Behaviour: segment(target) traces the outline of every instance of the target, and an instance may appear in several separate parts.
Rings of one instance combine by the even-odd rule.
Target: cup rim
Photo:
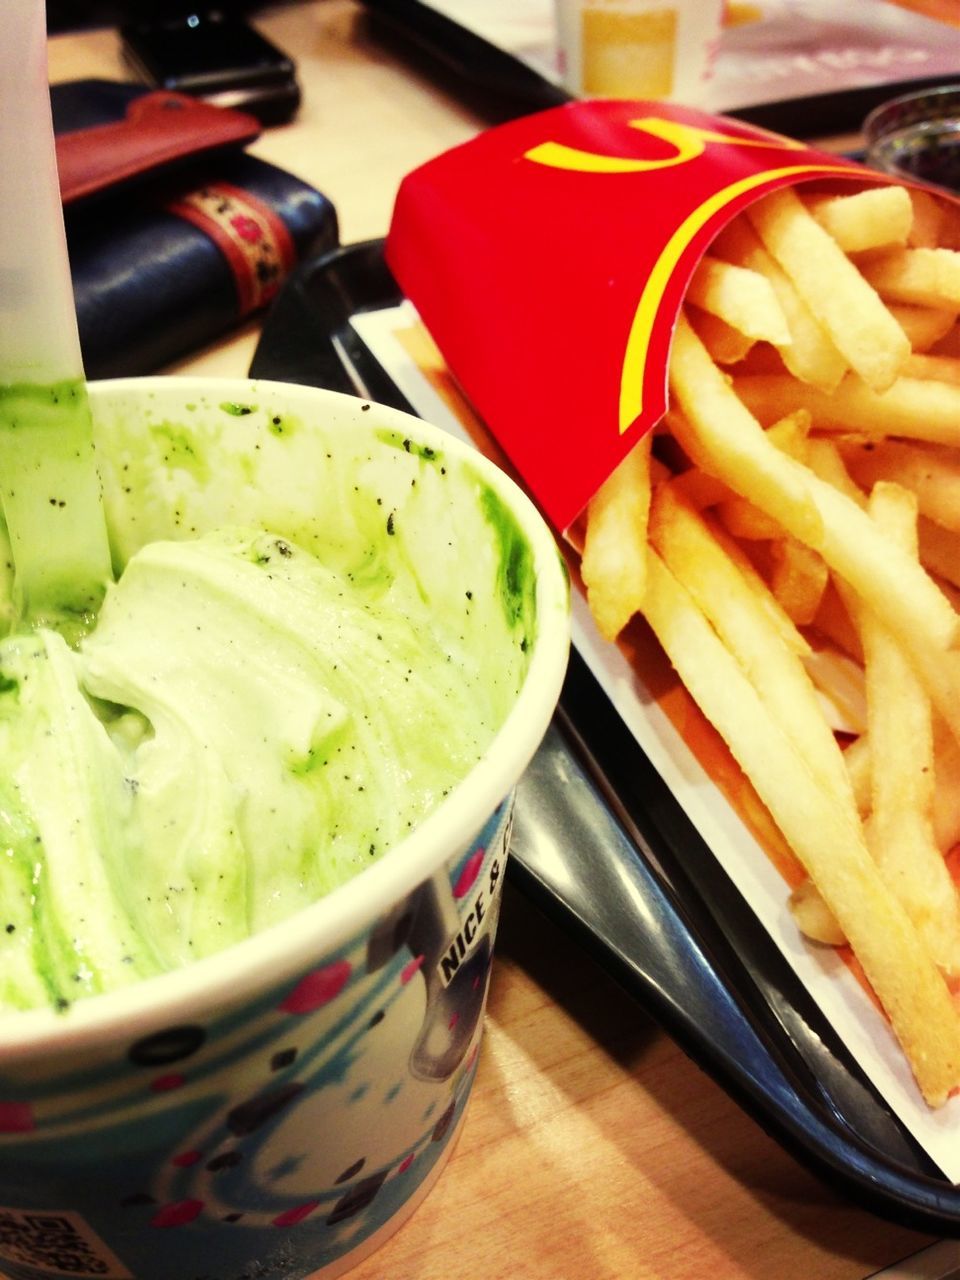
[[[317,936],[323,936],[323,953],[331,951],[425,880],[477,833],[516,784],[542,739],[559,697],[569,654],[569,580],[556,539],[532,501],[504,471],[469,444],[413,415],[341,392],[256,378],[166,375],[101,380],[89,383],[92,402],[121,393],[185,399],[206,394],[223,398],[270,394],[332,407],[356,419],[352,426],[364,430],[391,427],[474,468],[511,508],[534,553],[538,631],[524,682],[514,703],[480,761],[419,826],[374,863],[314,903],[275,924],[212,955],[112,991],[79,999],[64,1012],[45,1008],[0,1015],[0,1066],[52,1049],[73,1051],[94,1044],[139,1038],[150,1029],[179,1024],[215,1010],[243,983],[258,994],[303,972],[318,958]]]
[[[953,82],[912,91],[887,100],[877,106],[865,117],[862,127],[862,133],[868,149],[880,141],[889,125],[902,117],[904,124],[911,125],[941,118],[937,109],[944,104],[955,104],[960,109],[960,79]]]

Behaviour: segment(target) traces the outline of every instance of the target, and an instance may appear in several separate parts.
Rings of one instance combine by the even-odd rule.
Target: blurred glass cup
[[[702,105],[722,27],[724,0],[555,0],[560,70],[564,85],[576,96],[591,97],[668,99],[693,105]]]
[[[872,166],[902,179],[930,183],[952,192],[960,192],[960,83],[896,97],[876,108],[866,119],[863,127],[867,162]]]

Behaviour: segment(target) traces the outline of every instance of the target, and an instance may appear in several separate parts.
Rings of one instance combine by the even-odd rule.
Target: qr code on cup
[[[44,1280],[48,1277],[69,1277],[73,1280],[132,1280],[131,1274],[79,1214],[69,1211],[54,1212],[0,1207],[0,1280],[8,1274],[3,1268],[9,1268],[9,1280]]]

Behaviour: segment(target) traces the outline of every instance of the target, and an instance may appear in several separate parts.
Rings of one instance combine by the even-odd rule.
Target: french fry
[[[956,652],[938,653],[925,643],[912,646],[910,657],[936,709],[956,739],[960,743],[960,656]]]
[[[804,658],[811,652],[809,644],[772,594],[766,582],[736,540],[728,535],[729,531],[719,524],[711,522],[710,527],[712,539],[720,548],[726,558],[736,569],[742,582],[754,592],[759,606],[787,649]],[[683,483],[690,474],[711,482],[713,478],[694,470],[664,483],[661,487],[664,491],[660,496],[661,507],[667,500],[674,504],[681,504],[695,511],[699,509],[694,499],[699,487]],[[720,503],[714,510],[718,516],[724,503]]]
[[[956,586],[947,579],[943,579],[936,577],[934,579],[945,596],[950,602],[955,611],[960,615],[960,587]]]
[[[902,303],[948,309],[960,310],[960,252],[943,248],[918,248],[893,250],[863,262],[861,268],[863,277],[883,298]]]
[[[915,219],[914,210],[907,189],[891,185],[864,190],[850,195],[817,195],[803,198],[803,202],[817,221],[847,254],[890,246],[906,244]]]
[[[829,572],[823,558],[810,547],[788,535],[775,540],[771,545],[772,569],[770,584],[772,592],[790,618],[799,625],[809,624],[815,618],[829,578]]]
[[[869,748],[869,740],[865,730],[844,752],[845,763],[861,817],[865,819],[869,816],[872,799],[872,778]]]
[[[791,339],[788,345],[780,348],[780,354],[787,368],[794,376],[823,390],[830,391],[838,385],[849,366],[783,270],[766,249],[748,223],[738,218],[721,231],[714,243],[713,251],[729,261],[745,266],[766,276],[775,292],[788,324]]]
[[[946,214],[944,205],[931,194],[917,188],[910,188],[908,192],[913,212],[913,219],[907,241],[911,247],[933,248],[938,246]]]
[[[904,367],[904,374],[910,377],[933,380],[960,386],[960,358],[941,355],[916,353],[910,356]]]
[[[838,947],[845,944],[847,940],[835,917],[826,905],[819,891],[809,878],[805,878],[791,892],[788,899],[788,907],[799,930],[810,940],[827,946]]]
[[[749,585],[703,518],[675,498],[667,486],[655,493],[650,521],[650,542],[707,618],[748,677],[774,719],[804,758],[819,785],[836,797],[837,803],[856,808],[842,755],[822,713],[815,689],[800,659],[799,650],[804,642],[798,631],[794,643],[784,643],[781,622],[770,601]]]
[[[581,563],[581,570],[591,611],[604,637],[613,640],[642,605],[646,578],[646,539],[650,497],[650,439],[648,435],[629,452],[590,502]]]
[[[801,461],[805,460],[808,444],[808,437],[812,422],[811,415],[803,408],[784,415],[767,428],[767,438],[787,455]]]
[[[859,638],[859,633],[837,588],[835,578],[833,574],[821,600],[820,607],[812,625],[814,629],[838,651],[862,664],[862,650]]]
[[[860,626],[865,659],[871,775],[871,811],[866,830],[868,846],[887,885],[902,904],[941,970],[951,976],[960,972],[960,899],[935,840],[933,823],[934,765],[932,714],[927,694],[897,640],[868,609],[860,609]],[[883,481],[876,483],[870,498],[870,513],[877,523],[908,552],[916,554],[916,504],[914,496],[902,486]]]
[[[960,744],[960,652],[954,649],[942,650],[930,644],[928,637],[921,637],[900,631],[897,638],[906,651],[935,708],[954,737]],[[852,617],[859,617],[858,597],[849,584],[836,577],[835,586]],[[872,608],[872,603],[862,594],[860,602]],[[877,609],[873,609],[882,622],[888,622]]]
[[[718,369],[681,315],[676,329],[670,363],[670,388],[680,410],[673,430],[682,432],[681,443],[689,456],[776,519],[788,532],[820,553],[828,564],[850,583],[910,648],[915,640],[941,653],[957,642],[960,620],[920,565],[883,534],[855,503],[774,446]]]
[[[737,564],[727,553],[708,523],[664,486],[654,493],[650,524],[651,542],[676,579],[684,586],[742,668],[777,723],[806,761],[818,783],[833,793],[839,804],[856,807],[841,753],[823,715],[816,693],[799,655],[800,647],[807,648],[799,634],[789,643],[784,639],[781,617],[767,591],[761,594],[744,578]]]
[[[805,760],[770,715],[756,691],[691,598],[656,553],[651,550],[644,613],[667,655],[704,714],[716,727],[805,868],[859,958],[862,967],[912,1065],[921,1092],[931,1106],[940,1106],[960,1079],[960,1018],[944,979],[923,946],[905,911],[884,883],[866,847],[860,825],[813,777]]]
[[[716,504],[716,514],[729,533],[736,538],[748,541],[769,541],[783,536],[782,526],[772,517],[758,508],[753,503],[736,493]]]
[[[789,372],[780,351],[769,343],[756,343],[733,372],[740,374],[754,375],[771,374],[783,375]]]
[[[706,255],[699,262],[688,285],[686,300],[722,320],[754,341],[766,340],[778,345],[790,344],[791,338],[788,323],[770,283],[761,273]]]
[[[858,379],[847,376],[833,394],[828,395],[786,376],[758,375],[735,377],[734,385],[737,396],[761,422],[770,421],[788,411],[805,408],[811,413],[815,429],[858,433],[871,438],[897,436],[955,446],[960,445],[960,387],[941,382],[901,377],[885,393],[877,394]]]
[[[828,233],[812,217],[792,190],[783,189],[768,194],[747,210],[748,219],[772,256],[776,259],[810,309],[849,364],[874,391],[883,391],[893,384],[911,351],[905,334],[869,283]]]
[[[928,353],[956,358],[960,358],[960,321],[956,321],[945,334],[941,337],[928,349]]]
[[[777,521],[740,495],[730,493],[728,488],[727,496],[716,503],[716,512],[724,527],[735,537],[751,541],[783,539],[784,531]],[[788,415],[767,429],[767,438],[789,456],[802,459],[807,449],[807,435],[810,425],[810,415],[802,410]]]
[[[949,853],[960,840],[960,745],[939,718],[933,725],[933,785],[930,818],[935,846],[942,857]],[[835,919],[826,907],[815,885],[807,878],[790,895],[788,904],[797,926],[805,936],[816,942],[836,946],[844,942],[845,938]],[[863,731],[844,751],[843,758],[859,814],[864,820],[869,818],[872,806],[872,775],[869,734],[866,730],[866,709],[864,704]],[[805,659],[805,665],[820,688],[817,678],[823,671],[837,673],[835,657],[819,670],[813,665],[820,655],[816,653]],[[830,697],[836,700],[837,690],[834,684],[830,689]],[[911,760],[909,770],[916,770],[918,757]],[[929,762],[924,757],[920,768],[929,768]],[[897,787],[901,780],[898,772],[896,779]]]
[[[676,493],[696,509],[711,507],[731,497],[731,490],[724,482],[694,467],[672,477],[669,481]]]
[[[588,592],[602,632],[612,635],[635,609],[643,614],[696,704],[720,734],[807,874],[787,900],[798,930],[822,946],[850,945],[900,1041],[924,1099],[935,1107],[960,1086],[960,1005],[950,988],[960,984],[960,896],[944,857],[960,838],[960,293],[953,282],[960,226],[931,195],[885,187],[842,196],[776,191],[745,210],[716,237],[677,320],[669,366],[670,407],[656,434],[656,456],[647,471],[646,573],[642,594],[620,592],[621,559],[595,542]],[[626,535],[623,497],[612,501],[605,537],[629,540],[628,562],[643,553],[635,521]],[[756,298],[775,296],[788,330],[786,338],[750,315],[749,289]],[[604,534],[603,511],[590,504],[586,533]],[[835,734],[856,739],[841,753]]]
[[[935,838],[941,853],[945,855],[955,848],[960,840],[960,744],[938,720],[934,722],[934,741],[935,781],[933,815]]]
[[[941,526],[960,534],[960,455],[957,451],[940,446],[916,445],[894,439],[865,444],[839,443],[839,450],[848,471],[861,487],[870,490],[879,480],[893,481],[915,493],[921,514]]]
[[[781,506],[769,514],[779,526],[805,530],[810,539],[820,535],[820,515],[806,488],[804,476],[783,467],[772,457],[772,453],[778,453],[777,448],[763,435],[764,445],[757,444],[755,438],[746,438],[742,454],[750,460],[754,475],[771,476],[771,480],[783,481],[777,491]],[[704,466],[704,459],[710,456],[683,413],[672,409],[668,415],[673,436],[704,474],[722,482],[738,497],[746,497],[736,479],[736,467]],[[739,409],[748,418],[750,431],[760,426],[738,400]],[[781,515],[788,511],[788,525]]]
[[[929,571],[960,588],[960,535],[937,524],[921,515],[918,525],[920,560]]]
[[[946,855],[960,843],[960,745],[940,719],[934,716],[934,776],[933,823],[936,844],[942,855]],[[844,750],[844,759],[860,814],[864,819],[869,816],[871,804],[871,771],[869,735],[865,733]]]
[[[812,471],[822,479],[844,494],[859,506],[866,507],[866,496],[851,477],[845,466],[837,445],[832,439],[817,438],[808,441],[806,449],[805,461]]]
[[[716,363],[724,365],[741,363],[754,345],[755,340],[715,314],[692,305],[689,309],[689,319],[695,330]]]
[[[913,354],[926,352],[945,337],[953,327],[956,321],[956,312],[951,310],[890,303],[889,310],[908,337]],[[905,364],[904,371],[908,371]]]

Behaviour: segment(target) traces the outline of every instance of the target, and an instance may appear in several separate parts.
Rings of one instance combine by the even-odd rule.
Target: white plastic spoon
[[[47,71],[44,0],[3,0],[3,37],[0,41],[0,498],[13,552],[15,609],[19,623],[55,626],[75,640],[93,617],[112,572],[84,378],[59,190]]]

